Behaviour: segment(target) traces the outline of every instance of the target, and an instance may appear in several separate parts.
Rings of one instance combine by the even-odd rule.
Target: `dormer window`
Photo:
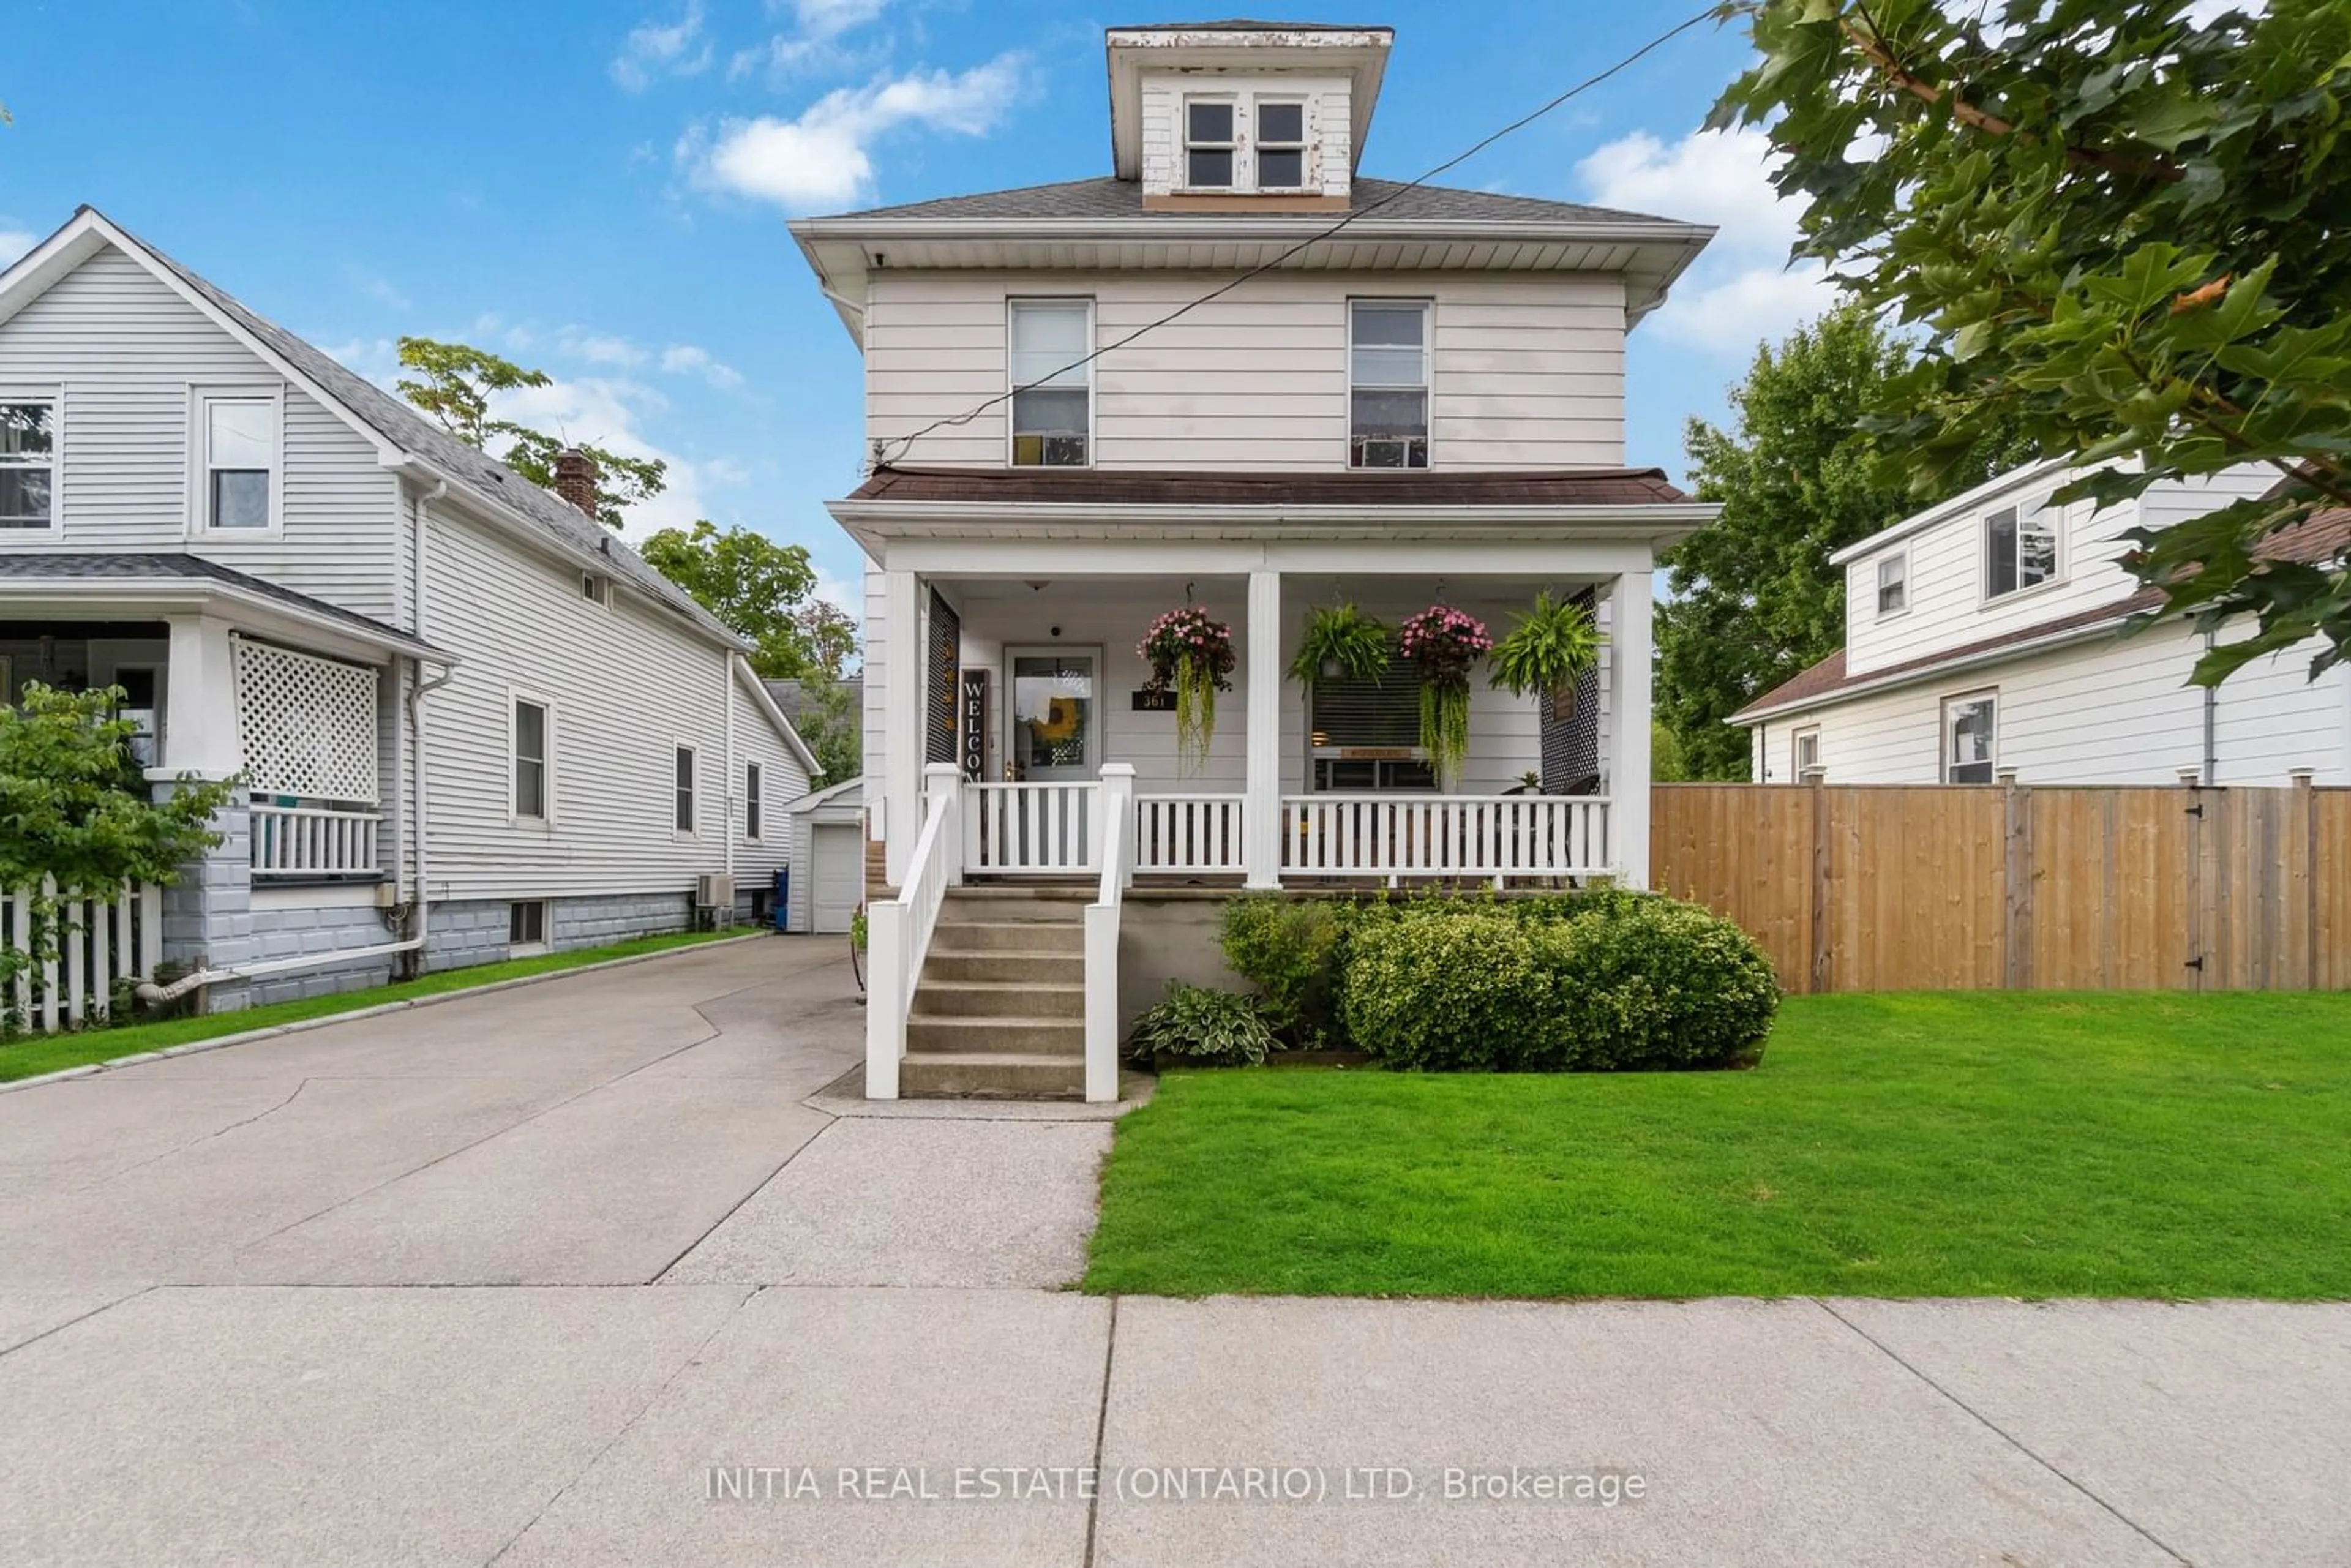
[[[1306,162],[1305,108],[1302,102],[1260,100],[1256,105],[1256,164],[1259,188],[1269,190],[1296,189],[1304,186]]]
[[[1236,184],[1237,150],[1235,133],[1236,104],[1228,99],[1188,99],[1186,104],[1186,184],[1196,189],[1230,189]]]
[[[2057,577],[2058,546],[2053,510],[2045,499],[2026,507],[2011,507],[1993,512],[1985,522],[1986,572],[1984,599],[1997,599],[2040,585]]]

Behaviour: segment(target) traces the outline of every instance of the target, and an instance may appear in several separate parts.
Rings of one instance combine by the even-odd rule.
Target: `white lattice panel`
[[[234,643],[243,751],[250,789],[256,794],[284,794],[312,800],[377,803],[379,789],[377,746],[377,673],[371,668],[325,659],[239,638]]]

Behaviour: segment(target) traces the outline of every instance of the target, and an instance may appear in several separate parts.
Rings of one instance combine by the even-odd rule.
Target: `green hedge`
[[[1262,993],[1268,1022],[1289,1042],[1309,1048],[1355,1045],[1390,1067],[1437,1071],[1563,1071],[1738,1066],[1756,1061],[1777,1008],[1779,990],[1768,958],[1738,927],[1698,907],[1622,889],[1514,898],[1300,899],[1255,894],[1228,905],[1223,938],[1227,961]]]

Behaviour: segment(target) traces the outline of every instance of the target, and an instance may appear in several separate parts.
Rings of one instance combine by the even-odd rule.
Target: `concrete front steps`
[[[1083,888],[965,886],[948,891],[915,991],[907,1027],[907,1051],[900,1064],[900,1092],[909,1098],[1081,1099],[1084,1086],[1083,908],[1094,894]]]

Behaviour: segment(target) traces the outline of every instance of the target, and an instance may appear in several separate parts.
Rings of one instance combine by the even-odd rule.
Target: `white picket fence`
[[[1443,877],[1507,878],[1587,876],[1612,872],[1610,801],[1599,797],[1496,796],[1309,795],[1283,799],[1283,872],[1314,876]]]
[[[965,783],[960,786],[963,869],[969,873],[1092,873],[1100,870],[1099,783],[1089,781],[1059,782]]]
[[[1133,865],[1140,873],[1238,875],[1245,868],[1244,797],[1238,794],[1167,794],[1138,797],[1135,801],[1135,830],[1133,839]]]
[[[57,957],[37,965],[20,965],[6,1002],[16,1028],[47,1031],[99,1022],[109,1014],[117,981],[152,976],[162,957],[162,899],[160,886],[126,884],[117,900],[75,900],[58,906],[61,931]],[[29,956],[37,946],[36,900],[27,891],[0,893],[0,935],[13,952]],[[55,897],[55,882],[45,878],[42,897]]]

